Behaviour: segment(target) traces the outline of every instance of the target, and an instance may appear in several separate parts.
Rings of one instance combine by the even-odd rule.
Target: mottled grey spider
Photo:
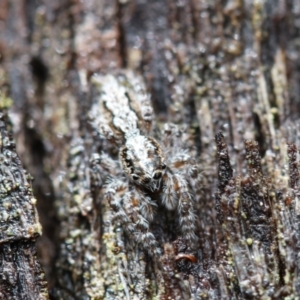
[[[160,249],[154,235],[149,229],[149,225],[155,217],[155,211],[158,200],[169,210],[177,210],[182,235],[191,245],[196,241],[195,230],[195,216],[193,206],[193,201],[190,189],[197,184],[198,172],[198,167],[194,160],[186,152],[179,149],[168,149],[168,139],[164,141],[166,151],[163,151],[162,147],[154,138],[147,136],[150,134],[153,116],[150,100],[140,77],[129,72],[116,75],[94,75],[91,82],[98,88],[98,97],[89,114],[92,126],[102,136],[108,140],[120,145],[119,158],[122,168],[129,180],[127,182],[118,177],[109,179],[106,185],[105,196],[114,212],[116,220],[120,222],[125,231],[129,232],[150,254],[160,254]],[[177,126],[166,124],[165,129],[166,135],[172,136]],[[138,128],[143,128],[143,132]]]

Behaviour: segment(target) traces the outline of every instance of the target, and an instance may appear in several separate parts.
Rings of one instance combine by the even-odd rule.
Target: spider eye
[[[131,165],[132,163],[131,159],[125,159],[125,163],[128,165]]]
[[[162,172],[160,171],[156,171],[153,176],[153,179],[157,179],[156,180],[160,178],[161,178],[162,174]]]
[[[164,169],[166,168],[166,165],[163,163],[162,162],[161,168]]]
[[[151,182],[151,178],[149,177],[144,177],[142,180],[143,183],[147,184]]]
[[[134,180],[138,180],[139,178],[139,176],[135,174],[132,174],[133,181]]]

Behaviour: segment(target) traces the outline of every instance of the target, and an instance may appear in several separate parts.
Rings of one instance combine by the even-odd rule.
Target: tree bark
[[[17,152],[24,166],[34,178],[33,187],[43,233],[37,242],[38,256],[45,272],[51,297],[55,299],[192,299],[290,299],[300,297],[299,222],[299,124],[300,108],[299,77],[299,36],[300,2],[296,0],[163,0],[75,1],[0,0],[0,89],[4,99],[11,98],[13,102],[6,117],[7,106],[2,108],[4,128],[11,123]],[[164,251],[159,263],[140,246],[136,246],[127,234],[113,222],[113,212],[104,198],[105,183],[108,177],[123,170],[119,169],[98,172],[98,163],[95,154],[105,152],[111,165],[118,161],[119,145],[113,146],[95,135],[91,129],[88,116],[95,101],[95,88],[90,81],[93,74],[126,74],[130,71],[142,77],[152,101],[155,117],[152,134],[163,144],[165,124],[176,124],[183,148],[199,163],[202,178],[194,192],[198,242],[193,253],[171,227],[172,218],[160,211],[151,226],[160,233],[160,246]],[[37,295],[47,295],[35,251],[35,241],[39,233],[38,229],[33,235],[15,234],[13,240],[3,236],[0,253],[4,260],[0,291],[4,296],[25,299],[18,268],[13,257],[25,262],[22,268],[31,274],[26,289],[35,295],[27,299],[39,299]],[[2,204],[8,196],[12,205],[22,205],[22,197],[0,191]],[[16,291],[10,293],[7,283],[18,286]],[[28,214],[27,218],[37,218],[33,208]],[[22,232],[28,231],[27,225],[17,224]],[[9,131],[0,128],[3,140]],[[18,162],[17,169],[25,175],[22,165]],[[8,165],[9,172],[13,172],[15,165]],[[10,227],[9,218],[2,225]]]

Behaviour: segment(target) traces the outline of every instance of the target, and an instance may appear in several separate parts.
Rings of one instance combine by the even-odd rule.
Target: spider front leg
[[[128,188],[127,183],[121,180],[114,178],[110,178],[110,180],[106,186],[106,189],[104,197],[108,202],[111,208],[114,212],[115,213],[113,222],[114,221],[119,221],[122,225],[124,228],[124,230],[130,233],[134,232],[134,227],[128,216],[125,212],[122,206],[122,197],[128,193]]]
[[[141,192],[137,190],[133,190],[130,194],[125,195],[123,199],[123,204],[125,213],[129,216],[130,220],[134,225],[134,229],[133,236],[137,243],[141,245],[144,249],[148,251],[150,255],[161,255],[161,251],[155,238],[153,234],[149,230],[149,221],[152,221],[154,216],[154,210],[156,205],[150,198],[146,196]]]
[[[201,178],[197,163],[195,159],[189,155],[186,151],[181,151],[183,152],[178,153],[171,161],[170,167],[177,169],[185,169],[188,177],[193,188],[197,190],[198,187],[199,189],[199,185],[201,182]]]
[[[129,191],[122,181],[118,180],[112,180],[107,186],[105,197],[108,201],[115,214],[114,220],[119,221],[123,228],[129,235],[133,237],[135,241],[143,247],[143,249],[148,251],[150,255],[160,255],[161,251],[153,234],[149,230],[149,224],[148,220],[153,220],[153,207],[155,205],[150,198],[136,191]]]
[[[193,200],[191,194],[189,193],[187,181],[185,179],[182,174],[172,174],[171,171],[167,171],[163,179],[164,181],[163,193],[162,202],[167,208],[171,210],[177,208],[182,237],[183,237],[189,242],[191,247],[198,240],[195,234],[196,228],[195,224],[196,220],[193,207]]]

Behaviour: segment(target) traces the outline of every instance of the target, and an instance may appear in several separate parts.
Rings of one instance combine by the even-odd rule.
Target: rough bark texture
[[[0,87],[3,103],[12,98],[13,104],[6,115],[7,105],[2,103],[0,119],[1,149],[0,226],[1,258],[0,299],[40,299],[48,297],[35,251],[35,241],[40,232],[34,206],[36,197],[43,234],[37,241],[39,259],[44,269],[52,299],[285,299],[300,298],[300,213],[299,206],[300,188],[299,161],[300,73],[299,62],[300,0],[152,0],[91,0],[87,1],[67,0],[42,1],[28,0],[0,0]],[[198,243],[193,253],[168,225],[169,219],[162,214],[156,223],[164,252],[159,264],[112,222],[112,211],[103,196],[103,187],[106,177],[122,170],[108,168],[99,172],[95,153],[105,152],[112,163],[117,160],[118,147],[106,144],[94,134],[89,126],[88,113],[95,102],[93,88],[89,81],[93,73],[118,73],[127,68],[142,76],[150,93],[155,113],[156,138],[163,142],[162,131],[166,123],[178,124],[178,135],[187,150],[201,165],[202,178],[195,193]],[[34,198],[9,134],[11,123],[17,151],[22,163],[33,177]],[[22,218],[16,215],[22,210]]]
[[[0,157],[1,163],[0,196],[1,200],[0,209],[0,226],[1,230],[0,239],[0,257],[1,264],[0,295],[0,299],[48,299],[47,283],[39,262],[37,257],[35,243],[36,239],[41,233],[41,226],[39,222],[35,205],[37,201],[33,194],[31,183],[31,177],[23,168],[15,148],[15,143],[12,138],[10,122],[7,116],[7,106],[10,100],[0,94],[1,111],[0,114],[0,128],[1,144]]]

